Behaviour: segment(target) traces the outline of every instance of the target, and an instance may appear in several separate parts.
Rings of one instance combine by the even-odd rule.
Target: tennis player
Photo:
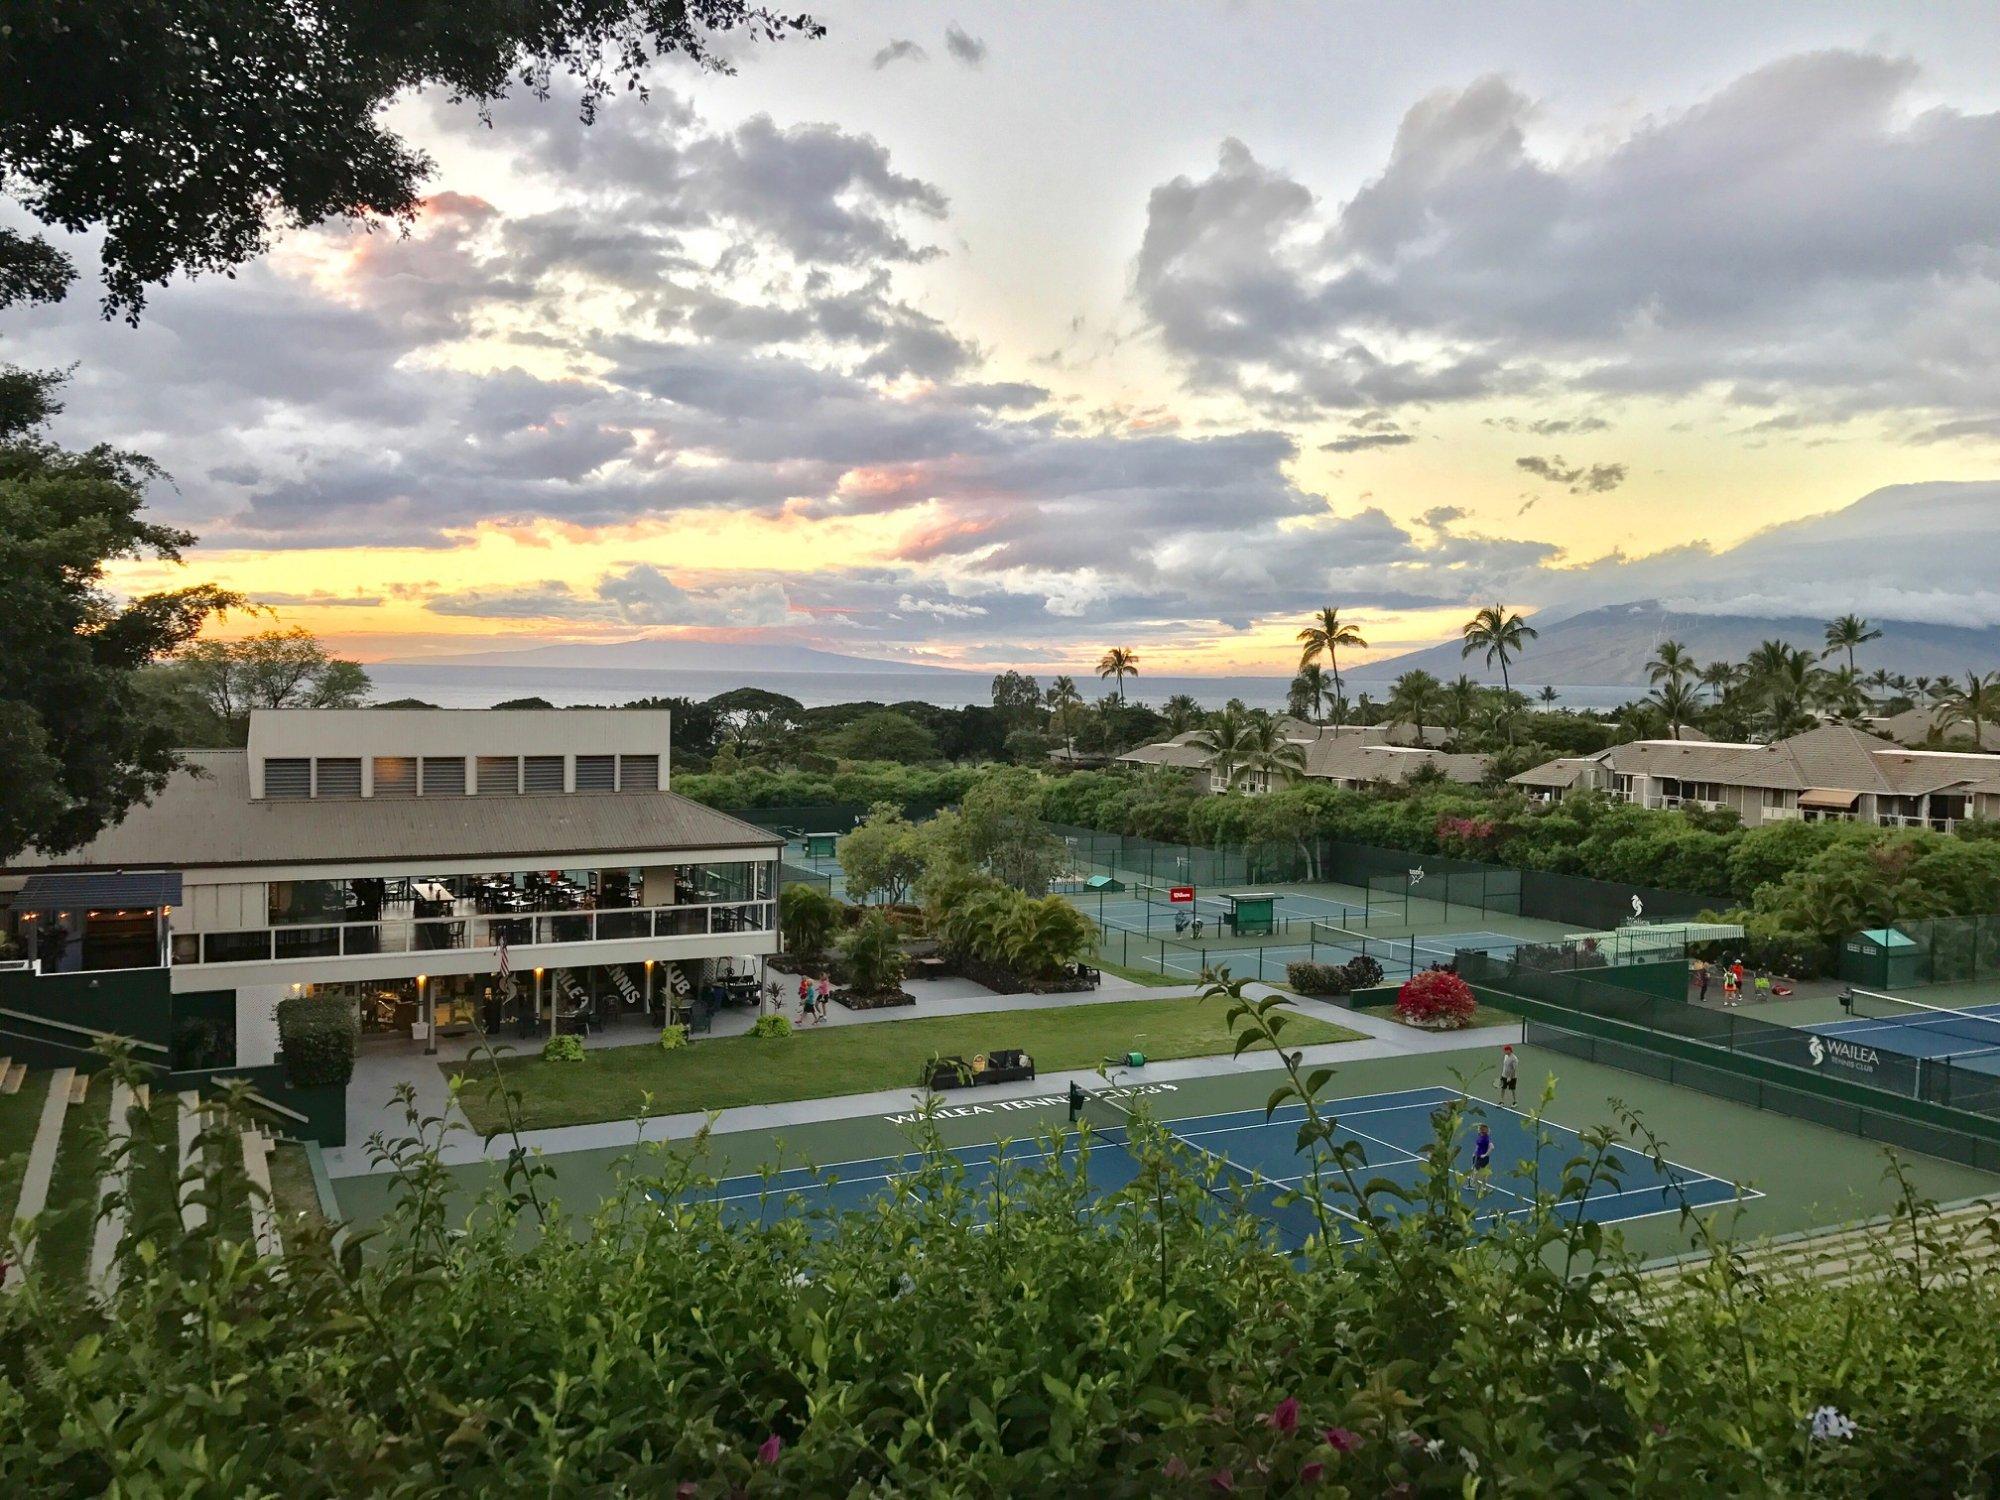
[[[1482,1122],[1478,1128],[1474,1143],[1473,1170],[1475,1174],[1487,1174],[1490,1170],[1493,1145],[1488,1126]]]
[[[1504,1045],[1499,1067],[1499,1100],[1503,1103],[1517,1100],[1518,1060],[1511,1045]]]

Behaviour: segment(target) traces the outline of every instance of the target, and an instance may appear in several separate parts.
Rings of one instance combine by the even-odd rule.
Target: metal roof
[[[669,792],[252,801],[245,751],[187,752],[185,768],[174,775],[154,802],[133,808],[123,821],[80,849],[57,856],[29,850],[7,862],[11,870],[189,868],[515,857],[541,862],[563,856],[682,849],[778,848],[782,837]]]
[[[179,873],[159,871],[110,871],[102,872],[31,875],[12,902],[14,911],[42,913],[94,909],[127,908],[145,909],[179,904],[182,899],[182,881]]]

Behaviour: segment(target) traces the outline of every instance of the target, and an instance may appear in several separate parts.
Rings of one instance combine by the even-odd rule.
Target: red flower
[[[1172,1455],[1163,1466],[1162,1472],[1166,1477],[1178,1479],[1187,1477],[1189,1471],[1185,1462],[1179,1455]]]
[[[773,1465],[778,1461],[783,1445],[782,1438],[773,1432],[758,1449],[757,1460],[760,1464]]]
[[[1362,1445],[1362,1439],[1359,1434],[1341,1427],[1332,1427],[1324,1430],[1323,1435],[1324,1439],[1337,1453],[1350,1453]]]
[[[1262,1419],[1265,1424],[1282,1434],[1290,1435],[1298,1425],[1300,1407],[1297,1398],[1287,1397]]]
[[[1317,1485],[1322,1481],[1325,1471],[1325,1466],[1322,1462],[1315,1460],[1303,1465],[1299,1472],[1299,1481],[1301,1485]]]
[[[1235,1488],[1232,1471],[1226,1468],[1219,1471],[1211,1477],[1210,1484],[1211,1489],[1220,1492],[1234,1492]]]

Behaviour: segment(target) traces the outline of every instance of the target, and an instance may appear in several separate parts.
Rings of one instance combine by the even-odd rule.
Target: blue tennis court
[[[1308,941],[1278,941],[1250,948],[1233,942],[1205,950],[1190,934],[1145,955],[1165,972],[1196,979],[1205,967],[1228,967],[1233,975],[1282,981],[1286,964],[1308,961],[1337,966],[1364,954],[1382,964],[1385,982],[1398,982],[1435,965],[1450,965],[1461,950],[1477,950],[1505,957],[1526,940],[1514,935],[1485,931],[1380,937],[1366,934],[1331,932],[1321,926]]]
[[[1425,1173],[1421,1153],[1436,1138],[1435,1115],[1443,1107],[1462,1100],[1467,1113],[1455,1180],[1480,1221],[1492,1222],[1529,1211],[1535,1188],[1522,1169],[1538,1172],[1544,1193],[1559,1188],[1563,1166],[1581,1151],[1578,1133],[1545,1120],[1538,1131],[1521,1112],[1438,1086],[1334,1102],[1338,1137],[1360,1145],[1366,1160],[1360,1186],[1373,1194],[1381,1181],[1414,1190]],[[1232,1200],[1238,1191],[1287,1249],[1299,1249],[1318,1226],[1309,1202],[1276,1203],[1283,1192],[1304,1190],[1308,1165],[1295,1148],[1302,1107],[1290,1105],[1269,1119],[1258,1109],[1159,1121],[1179,1141],[1198,1153],[1195,1166],[1217,1166],[1219,1191]],[[830,1215],[861,1208],[922,1168],[919,1156],[908,1154],[726,1179],[711,1194],[733,1213],[755,1218],[821,1211]],[[1696,1207],[1716,1206],[1739,1197],[1736,1183],[1670,1162],[1663,1171],[1637,1149],[1617,1152],[1621,1181],[1561,1210],[1607,1224],[1678,1210],[1683,1200]],[[1092,1112],[1093,1142],[1086,1172],[1101,1194],[1114,1194],[1137,1176],[1138,1160],[1126,1150],[1127,1127],[1113,1107]],[[973,1195],[1009,1167],[1037,1164],[1051,1155],[1039,1139],[965,1146],[954,1150]],[[1343,1185],[1332,1187],[1324,1200],[1349,1242],[1360,1235],[1355,1199]],[[1472,1171],[1473,1133],[1483,1121],[1494,1141],[1493,1168],[1483,1175]],[[1378,1211],[1394,1214],[1404,1205],[1392,1194],[1380,1193],[1371,1200]],[[1057,1154],[1071,1150],[1074,1137],[1066,1136]]]
[[[1954,1068],[2000,1075],[2000,1002],[1966,1006],[1954,1011],[1932,1011],[1906,1016],[1861,1016],[1846,1021],[1813,1024],[1802,1028],[1820,1036],[1926,1059],[1950,1058]]]

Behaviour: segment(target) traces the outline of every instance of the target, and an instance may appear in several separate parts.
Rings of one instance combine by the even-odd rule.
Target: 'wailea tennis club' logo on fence
[[[1881,1060],[1875,1049],[1836,1038],[1829,1038],[1814,1034],[1809,1039],[1807,1049],[1813,1065],[1819,1067],[1830,1061],[1836,1064],[1873,1072]]]

